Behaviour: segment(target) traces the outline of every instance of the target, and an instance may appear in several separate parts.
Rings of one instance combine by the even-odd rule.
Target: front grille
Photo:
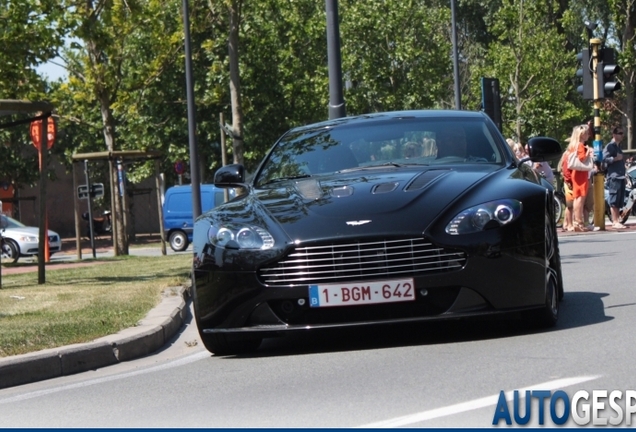
[[[366,242],[352,242],[340,244],[319,245],[303,247],[297,247],[284,259],[259,270],[260,281],[267,285],[314,284],[358,280],[373,280],[402,275],[430,274],[450,271],[462,268],[466,261],[465,252],[438,247],[422,238],[389,240]]]

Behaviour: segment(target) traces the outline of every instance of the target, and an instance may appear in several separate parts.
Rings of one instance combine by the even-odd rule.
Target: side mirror
[[[214,185],[221,188],[238,187],[246,187],[245,182],[245,178],[244,169],[243,165],[239,164],[232,164],[221,167],[217,170],[214,176]]]
[[[0,229],[4,230],[6,228],[9,226],[9,222],[6,216],[2,215],[0,215]]]
[[[563,153],[560,143],[555,139],[547,137],[533,137],[528,142],[528,150],[530,159],[535,162],[541,162],[559,159]]]

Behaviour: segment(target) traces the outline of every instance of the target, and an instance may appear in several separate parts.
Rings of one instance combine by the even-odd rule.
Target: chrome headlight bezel
[[[523,207],[522,202],[514,199],[500,199],[477,205],[464,210],[451,219],[445,229],[446,233],[453,235],[457,235],[481,232],[487,230],[504,226],[518,219],[522,213]]]
[[[275,243],[273,236],[264,228],[252,225],[240,224],[212,224],[208,230],[208,240],[210,244],[220,248],[250,250],[267,250],[273,248]]]

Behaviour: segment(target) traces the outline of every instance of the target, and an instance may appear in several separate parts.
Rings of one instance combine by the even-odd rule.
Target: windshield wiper
[[[261,184],[265,185],[278,182],[297,179],[308,178],[312,176],[308,174],[302,174],[304,175],[290,176],[275,178],[271,179]]]

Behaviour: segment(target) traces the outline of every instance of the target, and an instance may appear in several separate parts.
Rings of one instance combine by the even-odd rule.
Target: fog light
[[[288,300],[284,301],[283,301],[281,305],[281,308],[284,313],[289,314],[293,312],[294,308],[294,306],[292,302]]]

